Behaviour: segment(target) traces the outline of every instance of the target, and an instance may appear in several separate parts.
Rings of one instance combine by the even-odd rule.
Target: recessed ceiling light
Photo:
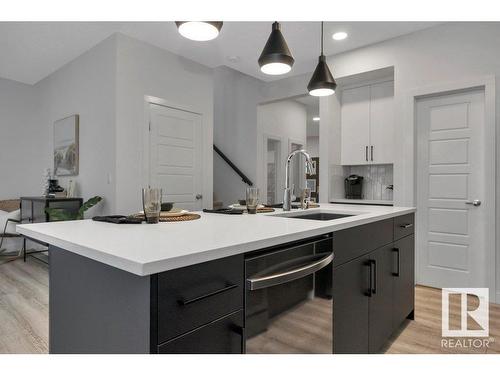
[[[231,56],[227,56],[227,60],[233,63],[237,63],[240,62],[241,58],[238,56],[233,55]]]
[[[348,35],[346,32],[337,32],[332,35],[332,37],[333,39],[338,41],[346,39]]]
[[[206,41],[214,39],[218,36],[224,22],[193,21],[176,21],[179,33],[183,36],[189,39],[196,41]]]
[[[320,117],[316,117],[318,116],[314,117],[313,116],[313,121],[317,122],[320,121]]]

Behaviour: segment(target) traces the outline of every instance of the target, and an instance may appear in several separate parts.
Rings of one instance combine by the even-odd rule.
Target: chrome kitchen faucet
[[[283,211],[291,211],[291,191],[289,178],[290,172],[290,165],[291,161],[295,155],[300,154],[304,155],[306,160],[305,163],[305,174],[311,174],[313,168],[310,156],[306,150],[302,149],[296,150],[290,153],[287,159],[285,173],[285,186],[283,204]],[[303,177],[306,178],[306,176]]]

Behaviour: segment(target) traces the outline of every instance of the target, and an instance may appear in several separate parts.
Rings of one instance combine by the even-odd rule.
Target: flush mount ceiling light
[[[258,62],[262,72],[269,75],[279,75],[287,73],[290,71],[294,63],[294,59],[281,32],[279,22],[274,22],[272,26],[272,31],[258,60]]]
[[[316,122],[320,121],[320,117],[313,117],[313,119],[312,120]]]
[[[346,32],[337,32],[333,34],[332,37],[334,40],[338,41],[346,39],[348,35]]]
[[[326,96],[334,94],[337,85],[332,75],[326,62],[326,58],[323,53],[323,22],[321,22],[321,52],[318,63],[314,71],[311,79],[307,87],[310,95],[315,96]]]
[[[224,22],[195,21],[176,21],[176,23],[179,33],[183,36],[191,40],[198,41],[206,41],[214,39],[218,36]]]

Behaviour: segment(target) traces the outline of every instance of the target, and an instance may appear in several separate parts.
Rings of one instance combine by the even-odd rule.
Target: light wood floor
[[[27,264],[20,260],[0,265],[0,353],[48,353],[48,271],[47,266],[33,259],[28,258]],[[416,300],[415,321],[409,321],[394,335],[384,351],[388,353],[493,353],[500,354],[500,305],[490,304],[490,336],[494,341],[490,344],[490,348],[472,349],[441,348],[441,291],[437,289],[416,286]],[[317,319],[322,310],[308,311],[312,307],[305,306],[299,311],[300,315],[311,313]],[[452,300],[452,313],[454,310],[453,305],[459,303]],[[458,318],[451,316],[452,323]],[[306,324],[302,318],[302,323]]]

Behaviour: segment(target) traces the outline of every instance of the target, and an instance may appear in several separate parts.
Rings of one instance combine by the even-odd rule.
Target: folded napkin
[[[92,220],[117,224],[141,224],[143,220],[142,218],[138,218],[129,216],[117,215],[109,215],[107,216],[96,216],[92,218]]]

